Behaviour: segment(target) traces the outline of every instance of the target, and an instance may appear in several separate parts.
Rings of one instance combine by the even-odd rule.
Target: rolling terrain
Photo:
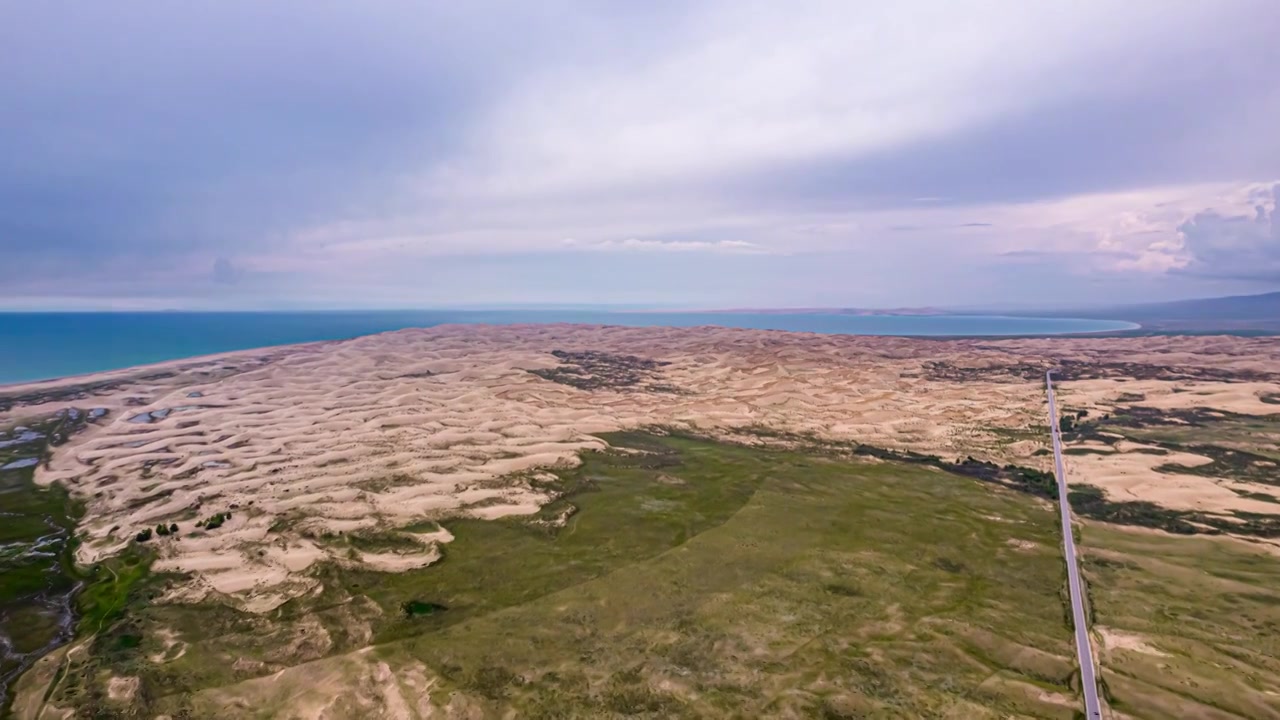
[[[12,706],[15,717],[68,717],[92,707],[103,717],[723,717],[1073,717],[1081,706],[1056,514],[1043,376],[1054,367],[1067,469],[1108,717],[1280,718],[1280,601],[1267,579],[1280,569],[1280,501],[1274,482],[1280,346],[1266,338],[1182,337],[930,341],[715,329],[517,326],[435,328],[177,362],[155,367],[5,389],[0,395],[4,439],[73,410],[86,421],[50,443],[6,446],[5,481],[64,489],[75,503],[76,542],[66,545],[62,577],[77,584],[71,637],[17,680]]]

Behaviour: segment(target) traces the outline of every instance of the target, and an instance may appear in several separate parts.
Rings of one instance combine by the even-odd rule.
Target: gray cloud
[[[591,23],[589,12],[576,17],[559,3],[548,3],[542,12],[482,2],[461,9],[449,4],[392,4],[354,9],[296,1],[264,5],[246,2],[177,5],[145,1],[112,8],[65,3],[7,6],[0,19],[0,90],[8,102],[0,120],[0,243],[37,242],[53,253],[110,255],[128,251],[171,253],[259,245],[297,226],[348,214],[382,214],[404,200],[406,176],[443,164],[463,150],[470,127],[507,87],[527,54],[550,64],[561,62],[556,46]]]
[[[1271,130],[1249,133],[1225,119],[1280,118],[1280,93],[1275,78],[1280,76],[1280,43],[1244,43],[1257,51],[1257,63],[1245,66],[1210,64],[1207,70],[1153,68],[1152,75],[1187,80],[1177,85],[1162,79],[1149,86],[1127,86],[1106,92],[1090,91],[1053,101],[939,138],[849,157],[833,157],[776,168],[741,180],[739,190],[764,203],[821,208],[910,206],[923,196],[947,204],[1036,201],[1071,195],[1173,184],[1268,178],[1280,171],[1280,135]],[[1274,22],[1280,23],[1280,5],[1275,5]],[[1191,53],[1182,63],[1202,58]]]
[[[212,280],[216,283],[228,285],[233,285],[239,282],[242,276],[241,272],[228,258],[220,257],[215,260],[212,270]]]
[[[1188,274],[1217,278],[1272,282],[1280,282],[1280,224],[1275,216],[1280,202],[1280,184],[1276,184],[1267,193],[1259,196],[1252,215],[1226,215],[1211,211],[1200,212],[1178,228],[1192,257],[1192,263],[1182,271]]]

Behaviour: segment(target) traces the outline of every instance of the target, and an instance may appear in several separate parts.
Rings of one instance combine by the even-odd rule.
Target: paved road
[[[1056,478],[1058,487],[1060,515],[1075,633],[1075,639],[1085,706],[1085,715],[1088,720],[1101,720],[1101,709],[1097,689],[1096,672],[1084,607],[1083,593],[1072,526],[1067,483],[1062,457],[1059,419],[1050,370],[1046,375],[1046,380]]]

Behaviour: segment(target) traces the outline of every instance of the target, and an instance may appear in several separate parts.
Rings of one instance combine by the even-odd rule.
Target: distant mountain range
[[[1280,291],[1265,294],[1221,297],[1129,306],[1118,309],[1130,313],[1138,312],[1144,316],[1192,319],[1280,320]]]
[[[794,308],[738,308],[722,309],[698,312],[770,315],[793,314],[811,314],[815,313],[860,316],[908,316],[921,315],[925,316],[940,315],[954,315],[959,313],[938,308],[926,307],[898,308],[820,308],[796,307]]]
[[[1260,334],[1280,334],[1280,291],[1262,294],[1209,298],[1167,302],[1101,307],[1045,310],[947,309],[928,307],[896,308],[740,308],[719,310],[710,312],[766,314],[818,313],[867,316],[884,315],[936,315],[981,314],[1032,317],[1067,317],[1130,321],[1142,325],[1141,330],[1121,332],[1117,334],[1129,334],[1146,332],[1191,333],[1207,333],[1218,332]]]
[[[1141,324],[1144,331],[1165,332],[1249,332],[1265,334],[1280,333],[1280,291],[1262,294],[1209,298],[1111,307],[1014,314],[1086,317],[1092,318],[1125,320]]]

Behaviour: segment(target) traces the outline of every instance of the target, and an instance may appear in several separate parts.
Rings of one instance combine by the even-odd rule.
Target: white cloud
[[[639,58],[586,58],[574,67],[557,66],[533,72],[474,129],[472,155],[452,162],[435,187],[448,195],[457,192],[508,195],[595,191],[614,186],[636,187],[724,175],[775,163],[879,151],[950,134],[996,117],[1018,113],[1046,101],[1111,86],[1153,63],[1150,57],[1117,65],[1108,59],[1136,48],[1163,47],[1165,37],[1187,37],[1208,14],[1230,15],[1248,3],[1133,2],[1013,3],[990,0],[906,0],[894,3],[855,3],[835,0],[805,3],[707,2]]]
[[[511,208],[481,221],[473,219],[454,225],[441,221],[432,229],[412,232],[402,219],[322,226],[297,236],[288,250],[243,257],[257,270],[277,272],[305,269],[316,272],[351,273],[363,268],[368,274],[409,262],[445,257],[512,256],[533,253],[684,253],[749,255],[854,254],[865,258],[928,258],[930,262],[968,264],[1009,260],[1056,263],[1077,273],[1157,275],[1192,267],[1198,248],[1186,236],[1188,228],[1256,228],[1239,217],[1253,216],[1260,189],[1270,190],[1270,184],[1220,183],[1162,187],[1133,191],[1082,194],[1044,201],[966,205],[933,204],[884,210],[802,213],[787,209],[747,212],[703,202],[679,203],[655,214],[647,204],[618,203],[600,216],[578,214],[574,208],[552,203]],[[1217,217],[1238,219],[1214,224]]]
[[[948,257],[956,262],[1009,262],[1023,265],[1051,263],[1078,275],[1160,276],[1178,272],[1246,279],[1280,276],[1280,225],[1274,221],[1274,182],[1191,184],[1106,193],[1089,193],[1042,201],[969,205],[949,205],[800,217],[793,249],[820,252],[867,249],[884,253],[890,244],[927,253],[934,262]]]
[[[773,254],[771,250],[755,243],[738,240],[716,240],[712,241],[690,240],[665,240],[630,238],[619,240],[580,241],[568,237],[562,242],[565,249],[577,251],[629,251],[652,252],[701,252]]]

